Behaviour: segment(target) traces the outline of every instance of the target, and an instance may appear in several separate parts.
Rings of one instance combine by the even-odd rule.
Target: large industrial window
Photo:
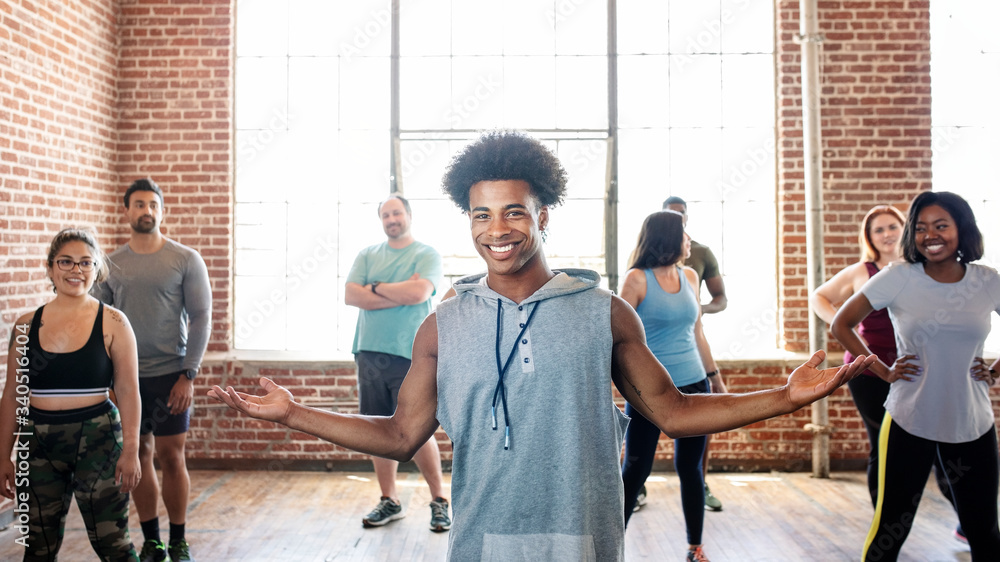
[[[1000,39],[992,25],[1000,15],[1000,4],[990,0],[963,0],[954,2],[936,2],[931,4],[931,45],[933,190],[955,192],[968,200],[976,215],[978,226],[984,235],[986,255],[980,262],[995,268],[1000,267],[1000,224],[995,220],[1000,212],[1000,180],[992,166],[1000,149],[1000,112],[997,107],[995,94],[1000,88]],[[987,353],[1000,353],[1000,320],[992,314],[993,327],[986,345]]]
[[[492,2],[406,0],[395,15],[390,1],[358,2],[238,0],[237,4],[236,125],[237,129],[235,339],[237,349],[307,351],[326,359],[348,359],[358,310],[343,305],[344,279],[359,249],[384,240],[375,206],[395,186],[413,203],[413,234],[442,253],[448,280],[483,269],[468,237],[468,220],[440,192],[440,179],[450,157],[481,130],[500,127],[526,130],[557,151],[571,178],[566,203],[552,211],[546,251],[550,266],[624,272],[642,220],[672,194],[688,200],[690,234],[715,250],[724,274],[731,306],[717,318],[706,318],[706,330],[719,358],[741,358],[774,350],[776,341],[775,224],[773,2],[619,1],[611,19],[607,2],[592,0],[539,2],[535,0]],[[619,262],[606,264],[605,192],[617,158],[618,228],[610,235],[617,243]],[[398,21],[398,42],[393,41],[392,21]],[[617,45],[618,58],[609,57],[609,45]],[[609,62],[617,61],[617,74],[609,73]]]

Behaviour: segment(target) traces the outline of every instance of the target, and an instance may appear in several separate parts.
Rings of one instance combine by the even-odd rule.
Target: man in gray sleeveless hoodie
[[[551,271],[540,248],[551,208],[562,201],[567,177],[557,158],[538,141],[518,132],[496,131],[485,134],[455,157],[444,178],[445,191],[469,216],[473,243],[487,265],[487,273],[464,278],[455,284],[456,297],[445,301],[423,322],[414,340],[412,365],[401,388],[394,416],[381,418],[333,413],[298,405],[287,390],[262,377],[265,396],[255,396],[215,386],[209,395],[250,416],[275,421],[357,451],[406,461],[441,424],[453,442],[452,498],[453,520],[448,557],[453,560],[624,560],[623,494],[618,461],[627,420],[612,402],[612,381],[626,399],[671,437],[720,432],[793,411],[826,395],[867,367],[874,359],[860,358],[851,365],[818,371],[822,350],[794,371],[782,388],[742,395],[724,394],[681,395],[646,345],[640,319],[625,301],[598,287],[599,274],[586,270]]]

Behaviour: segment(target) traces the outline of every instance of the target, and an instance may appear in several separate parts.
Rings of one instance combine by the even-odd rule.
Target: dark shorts
[[[395,411],[398,393],[404,378],[410,367],[411,361],[403,357],[378,352],[360,351],[355,355],[357,366],[358,376],[359,412],[363,415],[392,416]]]
[[[182,372],[153,377],[139,378],[139,391],[142,404],[141,408],[140,435],[168,436],[186,433],[189,427],[191,411],[190,407],[184,412],[174,415],[170,413],[170,409],[167,405],[171,391]]]

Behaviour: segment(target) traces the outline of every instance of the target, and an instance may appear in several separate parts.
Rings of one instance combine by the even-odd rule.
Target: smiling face
[[[899,256],[900,244],[902,236],[903,226],[901,222],[893,214],[885,213],[876,216],[872,218],[869,224],[869,239],[873,248],[878,251],[881,258],[885,258],[889,260],[894,260]]]
[[[411,218],[402,201],[398,198],[392,197],[385,201],[379,209],[379,214],[382,221],[384,232],[390,240],[400,240],[404,239],[410,235],[411,223]]]
[[[538,206],[528,183],[522,180],[500,180],[496,181],[482,181],[473,185],[469,191],[470,209],[469,215],[473,240],[477,250],[486,262],[491,278],[496,275],[514,275],[520,273],[532,273],[533,268],[540,266],[545,270],[544,261],[541,252],[541,234],[548,222],[548,207]]]
[[[959,246],[959,234],[957,226],[953,218],[945,209],[938,205],[932,204],[920,210],[914,229],[916,250],[925,258],[928,263],[939,263],[956,260]]]
[[[125,210],[126,217],[133,231],[140,233],[147,234],[158,231],[163,215],[163,205],[157,193],[151,191],[139,190],[129,195],[129,205]]]
[[[72,240],[64,244],[55,254],[52,265],[47,265],[47,273],[53,283],[56,293],[71,296],[87,295],[92,287],[96,278],[99,265],[96,261],[92,248],[87,244],[78,240]],[[90,271],[82,271],[79,262],[89,261],[95,263]],[[61,261],[76,262],[69,265],[70,269],[66,272],[57,264]]]

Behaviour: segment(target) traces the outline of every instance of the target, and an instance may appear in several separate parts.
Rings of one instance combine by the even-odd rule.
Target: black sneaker
[[[169,555],[172,562],[194,562],[194,559],[190,555],[188,543],[183,539],[174,541],[170,541],[168,548]]]
[[[402,509],[401,505],[387,497],[383,496],[378,504],[363,520],[363,527],[375,527],[382,526],[392,521],[406,517]]]
[[[141,562],[172,562],[163,541],[150,539],[144,542],[139,556]]]
[[[451,526],[451,520],[449,516],[449,503],[444,497],[437,497],[430,504],[432,515],[430,522],[430,529],[435,532],[441,532],[449,530]]]

